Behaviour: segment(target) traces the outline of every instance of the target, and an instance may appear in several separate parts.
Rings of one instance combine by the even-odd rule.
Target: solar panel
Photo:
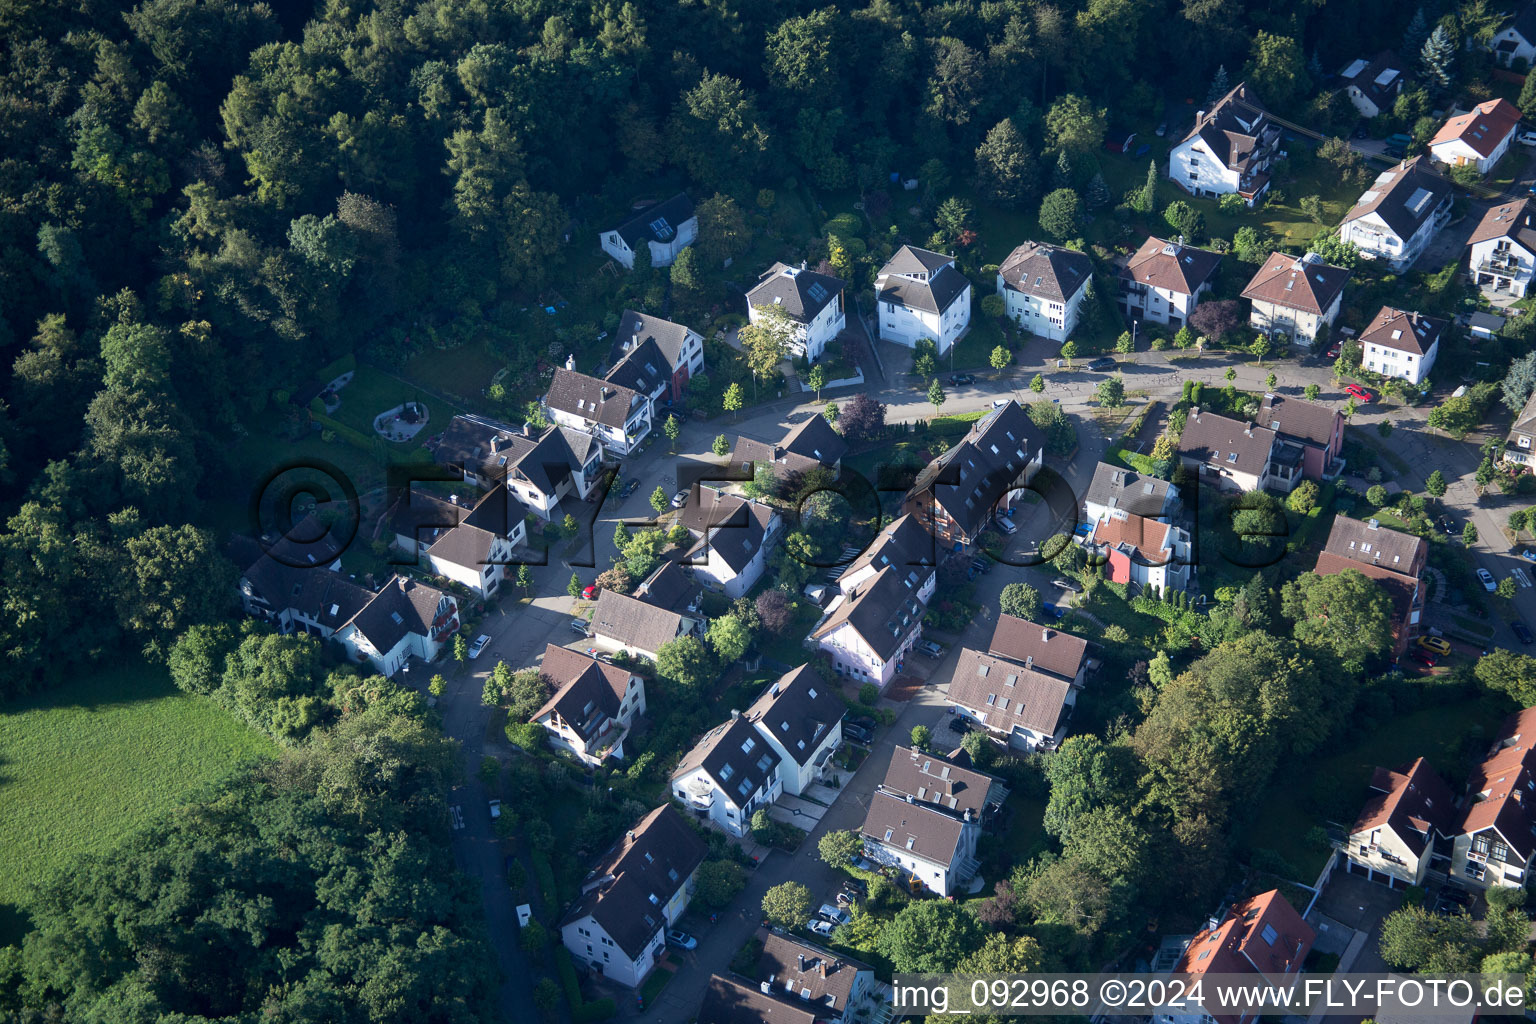
[[[812,282],[807,289],[808,294],[812,300],[818,303],[825,301],[828,295],[827,291],[823,285],[819,282]]]
[[[663,216],[650,222],[650,228],[652,232],[659,241],[667,241],[671,239],[675,233],[673,228]]]

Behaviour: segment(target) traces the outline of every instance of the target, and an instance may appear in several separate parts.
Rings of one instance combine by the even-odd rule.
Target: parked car
[[[640,486],[640,481],[637,479],[629,479],[623,485],[619,493],[620,500],[627,498],[635,492]]]
[[[1362,124],[1353,131],[1353,138],[1357,140],[1365,140],[1368,136],[1366,125]]]
[[[1442,638],[1430,636],[1420,636],[1416,642],[1420,647],[1440,655],[1449,654],[1451,649],[1449,643]]]
[[[1114,359],[1106,356],[1101,356],[1090,361],[1087,365],[1088,370],[1096,372],[1104,372],[1114,370],[1117,364]]]
[[[841,887],[846,891],[857,894],[861,898],[866,895],[868,889],[867,884],[862,879],[851,877],[844,880]]]
[[[570,621],[570,630],[584,636],[590,635],[589,628],[589,623],[584,619],[577,618]]]
[[[860,725],[845,721],[842,728],[844,737],[857,743],[868,744],[872,742],[873,736],[872,731]]]
[[[1158,126],[1155,131],[1155,135],[1158,137],[1165,137],[1168,131],[1169,126],[1167,122],[1163,121]]]
[[[594,600],[598,595],[599,589],[595,584],[584,586],[581,592],[581,598],[585,600]]]
[[[1454,535],[1459,532],[1453,519],[1448,515],[1440,515],[1436,521],[1441,530],[1448,535]],[[1536,558],[1531,559],[1536,561]]]
[[[985,574],[991,571],[992,564],[988,559],[976,558],[970,564],[971,568],[980,574]]]
[[[817,915],[838,924],[845,924],[851,919],[848,911],[832,904],[823,903],[819,909]]]
[[[835,901],[839,907],[846,908],[852,908],[855,904],[855,898],[852,894],[845,890],[839,890],[835,896]]]
[[[995,517],[995,523],[998,529],[1006,535],[1011,535],[1017,532],[1017,528],[1011,519],[1004,515],[1000,514]]]
[[[970,385],[974,383],[975,379],[973,375],[962,373],[951,375],[950,381],[952,385],[961,386]]]
[[[1340,356],[1341,348],[1339,344],[1335,344],[1327,350],[1326,355],[1327,359],[1336,359]]]
[[[816,935],[823,937],[830,936],[834,926],[829,922],[819,918],[810,920],[807,924],[807,929]]]
[[[1422,649],[1415,649],[1410,656],[1412,660],[1423,664],[1428,667],[1435,667],[1438,661],[1437,656],[1432,652]]]
[[[1477,568],[1476,573],[1477,577],[1487,592],[1494,592],[1497,588],[1497,584],[1494,578],[1490,572],[1483,568]]]
[[[992,401],[991,406],[994,410],[1004,408],[1010,403],[1011,399],[1000,399]]]
[[[1511,623],[1511,628],[1519,640],[1522,645],[1530,645],[1533,641],[1533,634],[1523,622],[1517,620]]]
[[[1528,561],[1536,562],[1536,550],[1528,548],[1521,550],[1520,555],[1522,558]]]
[[[490,635],[482,634],[477,637],[470,645],[468,649],[468,657],[472,660],[478,657],[489,643],[491,639]]]
[[[690,493],[689,489],[683,489],[674,494],[671,500],[671,507],[680,509],[687,503]]]
[[[1045,613],[1059,619],[1065,616],[1067,610],[1052,603],[1047,602],[1042,604],[1042,609]]]
[[[1354,384],[1348,384],[1344,388],[1345,393],[1357,399],[1362,402],[1368,403],[1374,400],[1371,393],[1358,385]]]
[[[1081,593],[1081,586],[1063,578],[1052,579],[1052,585],[1060,589],[1073,593]]]
[[[971,731],[971,726],[969,721],[965,718],[958,715],[951,717],[948,723],[948,729],[959,734],[965,734]]]
[[[685,950],[694,950],[698,944],[697,939],[681,930],[671,929],[666,932],[666,943]]]
[[[1518,142],[1523,145],[1536,147],[1536,131],[1527,131],[1521,133],[1517,138]]]
[[[931,640],[922,641],[918,646],[918,651],[923,654],[933,658],[938,658],[943,655],[945,648],[936,642]]]
[[[496,819],[500,817],[501,810],[500,809],[501,801],[498,799],[491,799],[488,804],[489,814],[492,819]]]

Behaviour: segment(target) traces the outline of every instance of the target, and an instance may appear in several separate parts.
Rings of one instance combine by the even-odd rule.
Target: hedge
[[[547,854],[540,850],[532,850],[529,856],[533,864],[535,877],[540,893],[549,913],[557,913],[559,909],[558,892],[552,868]]]
[[[608,998],[584,1002],[581,995],[579,984],[569,950],[562,946],[555,950],[556,966],[562,988],[571,1007],[573,1020],[581,1024],[606,1020],[616,1015],[617,1009],[614,999]]]
[[[341,423],[323,412],[314,412],[312,406],[310,415],[314,421],[320,423],[324,428],[334,431],[338,436],[349,443],[370,453],[375,451],[374,439],[356,429]]]
[[[349,353],[319,369],[315,375],[318,380],[327,384],[332,380],[344,373],[354,371],[357,365],[355,354]]]

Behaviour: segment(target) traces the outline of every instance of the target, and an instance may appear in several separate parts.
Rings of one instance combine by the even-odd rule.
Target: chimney
[[[800,972],[804,973],[805,965],[805,958],[804,954],[797,954]]]
[[[734,720],[740,718],[741,714],[740,710],[732,708],[731,713],[731,718]]]
[[[1245,436],[1252,438],[1252,422],[1245,424],[1244,431]]]
[[[565,368],[569,371],[574,372],[575,365],[574,354],[568,354],[565,364]]]
[[[1042,642],[1048,642],[1050,638],[1050,631],[1048,627],[1042,629]]]
[[[633,830],[627,830],[626,833],[626,841],[633,841],[635,838],[635,834]]]
[[[818,963],[819,973],[821,978],[824,979],[827,977],[827,965],[824,958],[819,958]]]
[[[963,813],[963,820],[969,823],[972,819],[972,808],[966,808]]]

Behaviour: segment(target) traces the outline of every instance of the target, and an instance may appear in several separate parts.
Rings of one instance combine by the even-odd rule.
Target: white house
[[[1365,369],[1387,376],[1402,378],[1415,386],[1423,382],[1437,359],[1439,342],[1448,324],[1445,320],[1384,306],[1359,338],[1362,348],[1362,362]]]
[[[916,597],[925,605],[930,601],[936,588],[938,556],[936,540],[918,521],[910,512],[897,518],[883,528],[865,549],[838,576],[836,583],[842,595],[853,595],[885,568],[891,568],[901,575],[914,580]]]
[[[1518,60],[1524,62],[1524,67],[1529,68],[1536,59],[1536,6],[1525,2],[1519,10],[1508,18],[1490,40],[1489,45],[1496,61],[1503,67],[1512,68]]]
[[[1085,522],[1091,524],[1118,510],[1153,519],[1165,518],[1175,513],[1180,507],[1179,491],[1171,482],[1100,461],[1096,466],[1084,499],[1082,510]]]
[[[1294,344],[1311,344],[1324,324],[1332,326],[1338,317],[1344,287],[1350,276],[1350,270],[1325,264],[1319,254],[1308,252],[1299,258],[1274,251],[1240,294],[1251,302],[1251,326],[1272,335],[1287,338]]]
[[[729,458],[730,465],[738,467],[745,473],[751,473],[758,462],[780,473],[803,474],[819,468],[829,470],[835,479],[840,472],[841,459],[848,449],[848,444],[821,413],[813,413],[789,430],[779,442],[772,444],[743,436],[737,438]]]
[[[433,661],[458,630],[460,623],[458,601],[453,595],[418,582],[397,576],[391,579],[368,604],[333,635],[353,662],[368,662],[383,676],[392,677],[414,657],[423,662]]]
[[[1289,478],[1277,485],[1278,469],[1271,461],[1279,438],[1276,430],[1197,409],[1190,410],[1177,448],[1182,464],[1197,469],[1199,481],[1221,490],[1252,491],[1265,489],[1273,485],[1287,493],[1294,487]]]
[[[1454,799],[1450,790],[1421,757],[1398,771],[1376,768],[1370,785],[1371,795],[1352,826],[1343,849],[1348,870],[1397,889],[1423,884],[1439,841],[1450,820]]]
[[[871,682],[883,690],[888,686],[921,636],[924,607],[919,595],[923,583],[916,570],[887,567],[877,572],[867,583],[835,598],[824,617],[812,631],[811,638],[830,656],[835,672],[859,682]]]
[[[814,1007],[813,1019],[833,1023],[870,1019],[883,1001],[882,990],[870,966],[777,930],[759,930],[761,949],[753,977],[760,988],[748,992],[767,992],[802,1007]],[[759,1020],[770,1020],[775,1024],[789,1024],[778,1011],[778,1007],[772,1007],[769,1014]]]
[[[1120,275],[1120,300],[1129,318],[1165,324],[1175,329],[1185,324],[1190,314],[1212,287],[1214,275],[1222,260],[1220,254],[1150,236],[1130,258]]]
[[[626,756],[623,745],[635,720],[646,712],[644,680],[623,667],[607,664],[578,651],[548,644],[538,670],[554,692],[548,701],[528,720],[545,728],[551,745],[570,752],[586,765],[599,766],[608,758],[622,759]]]
[[[691,378],[703,372],[705,365],[703,338],[697,332],[681,324],[626,309],[621,316],[616,338],[609,354],[610,368],[604,377],[608,382],[636,391],[648,397],[651,403],[651,419],[657,422],[659,408],[682,400],[686,386]]]
[[[1084,545],[1106,559],[1108,577],[1112,582],[1130,584],[1164,593],[1186,589],[1190,580],[1191,546],[1189,534],[1183,529],[1170,523],[1120,510],[1113,510],[1094,524],[1094,530]]]
[[[970,281],[957,268],[953,257],[904,244],[880,270],[875,281],[877,315],[880,339],[911,347],[922,337],[934,340],[941,356],[966,333],[970,324],[972,288]]]
[[[1056,629],[1003,613],[999,616],[987,652],[963,647],[947,692],[954,713],[974,723],[1015,750],[1026,751],[1055,748],[1065,736],[1078,693],[1083,687],[1087,664],[1086,641]]]
[[[1536,744],[1536,708],[1528,708],[1507,717],[1486,759],[1472,771],[1458,822],[1449,830],[1454,834],[1449,875],[1456,883],[1484,888],[1497,886],[1521,887],[1527,884],[1531,861],[1536,852],[1536,799]]]
[[[1522,115],[1518,107],[1504,99],[1495,99],[1479,104],[1467,113],[1451,116],[1429,143],[1428,152],[1434,162],[1454,167],[1473,166],[1480,175],[1487,175],[1504,155],[1513,141]]]
[[[783,520],[770,506],[699,484],[691,493],[688,501],[680,511],[678,521],[688,528],[695,542],[684,557],[684,562],[693,568],[695,578],[705,586],[720,591],[733,600],[746,594],[762,576],[769,553],[782,533]]]
[[[672,807],[665,805],[650,812],[600,859],[582,886],[580,897],[560,921],[562,942],[576,960],[608,979],[628,987],[638,987],[665,951],[665,931],[676,924],[686,910],[696,882],[696,872],[708,852],[706,843]]]
[[[453,494],[448,501],[414,490],[402,498],[390,517],[395,547],[419,563],[423,560],[432,573],[463,585],[484,600],[496,596],[511,567],[520,563],[513,553],[526,542],[526,510],[507,488],[496,488],[485,493],[471,510]]]
[[[833,753],[842,741],[841,721],[846,706],[810,665],[803,665],[790,671],[768,686],[742,716],[753,725],[780,760],[780,780],[784,792],[796,797],[822,778]]]
[[[1207,111],[1199,112],[1190,133],[1170,150],[1168,177],[1191,195],[1212,198],[1236,192],[1251,206],[1269,188],[1272,164],[1278,152],[1282,133],[1245,84],[1239,84]]]
[[[644,657],[654,661],[660,648],[666,643],[698,631],[701,625],[701,620],[605,589],[600,591],[590,626],[592,644],[606,651],[624,651],[632,656]]]
[[[805,269],[803,264],[798,268],[775,262],[746,294],[749,320],[754,326],[763,323],[763,307],[776,307],[786,315],[796,329],[788,347],[792,356],[805,356],[813,362],[820,359],[827,345],[846,328],[846,318],[843,303],[843,281]]]
[[[477,415],[465,414],[454,417],[432,449],[435,463],[460,470],[465,481],[486,490],[504,485],[525,507],[547,521],[564,497],[571,495],[585,499],[601,479],[602,449],[599,442],[587,432],[557,425],[536,434]]]
[[[1286,985],[1289,976],[1300,973],[1317,934],[1278,890],[1271,890],[1232,905],[1221,918],[1213,918],[1190,942],[1171,972],[1178,975],[1219,976],[1249,975],[1272,986]],[[1259,1012],[1233,1013],[1206,1013],[1200,1005],[1186,1005],[1177,1012],[1160,1012],[1153,1016],[1154,1024],[1249,1024],[1260,1019]]]
[[[997,293],[1004,299],[1006,316],[1034,334],[1058,342],[1065,342],[1077,326],[1083,301],[1091,293],[1092,263],[1085,254],[1057,246],[1036,242],[1025,242],[1013,250],[1000,266],[997,275]]]
[[[323,639],[330,637],[374,598],[374,592],[354,582],[340,571],[342,547],[335,532],[316,515],[307,515],[284,535],[262,548],[251,542],[250,562],[240,576],[238,586],[244,614],[270,623],[283,632],[303,632]]]
[[[1536,417],[1536,393],[1533,393],[1516,416],[1501,455],[1501,462],[1522,466],[1529,466],[1536,460]]]
[[[1394,272],[1401,272],[1413,264],[1425,247],[1451,218],[1453,191],[1450,183],[1432,170],[1429,162],[1420,155],[1382,172],[1346,215],[1340,229],[1341,240],[1355,244],[1364,258],[1386,260]]]
[[[731,835],[740,837],[748,833],[754,812],[773,803],[783,791],[781,775],[782,758],[764,738],[757,727],[736,711],[731,719],[709,731],[682,759],[670,777],[670,788],[675,799],[701,819],[709,819]]]
[[[600,233],[600,246],[616,261],[628,269],[633,269],[636,251],[642,244],[649,248],[652,265],[656,267],[671,266],[679,252],[697,237],[698,224],[693,202],[685,193],[679,193],[669,199],[640,207],[623,223]]]
[[[1488,210],[1467,242],[1470,248],[1469,267],[1475,283],[1482,288],[1519,297],[1526,295],[1536,271],[1536,207],[1529,198],[1494,206]]]
[[[1342,70],[1338,80],[1352,104],[1364,118],[1375,118],[1383,112],[1390,112],[1402,91],[1406,77],[1403,72],[1404,64],[1391,50],[1379,52],[1373,59],[1357,58]]]
[[[599,378],[579,373],[569,368],[573,360],[568,360],[567,367],[556,371],[542,403],[550,418],[558,425],[589,434],[597,440],[605,450],[617,456],[625,455],[649,435],[652,424],[652,403],[649,396]]]

